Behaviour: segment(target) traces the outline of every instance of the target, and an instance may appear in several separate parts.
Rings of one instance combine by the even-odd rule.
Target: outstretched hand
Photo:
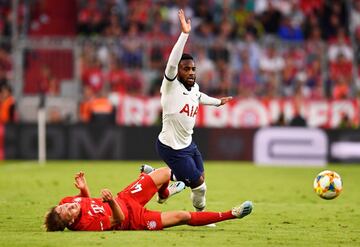
[[[86,181],[84,172],[81,171],[75,175],[75,181],[74,183],[75,187],[79,189],[79,190],[83,190],[87,188],[87,183]]]
[[[232,100],[233,97],[229,96],[230,97],[224,97],[220,98],[221,102],[220,106],[221,105],[224,105],[225,104],[231,100]]]
[[[178,14],[181,26],[181,29],[183,33],[189,33],[191,30],[191,21],[190,19],[186,20],[185,14],[183,10],[181,8],[178,12]]]

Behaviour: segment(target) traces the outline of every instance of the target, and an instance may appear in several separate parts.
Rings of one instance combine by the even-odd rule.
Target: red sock
[[[169,181],[165,183],[159,188],[158,192],[159,196],[161,199],[165,199],[169,197],[169,191],[168,189]]]
[[[191,218],[189,222],[186,224],[193,226],[200,226],[218,222],[236,218],[232,215],[231,211],[226,211],[228,212],[190,212],[191,216]]]

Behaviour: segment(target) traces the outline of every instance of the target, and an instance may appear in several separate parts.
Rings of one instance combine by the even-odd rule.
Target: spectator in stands
[[[89,85],[84,85],[82,89],[83,91],[82,99],[79,106],[79,115],[80,121],[84,123],[88,123],[90,121],[91,115],[91,105],[92,101],[95,97],[95,94],[93,88]]]
[[[299,7],[305,15],[310,15],[314,13],[317,13],[323,8],[324,0],[308,1],[310,0],[299,0]]]
[[[218,67],[218,61],[228,63],[230,60],[230,53],[227,46],[226,45],[226,40],[219,38],[217,38],[215,42],[209,47],[209,58],[213,60]]]
[[[120,23],[119,17],[115,14],[113,13],[112,12],[108,18],[106,25],[104,28],[103,35],[107,37],[120,37],[123,35],[123,31],[121,26]]]
[[[265,100],[269,100],[277,98],[280,96],[280,83],[278,75],[277,75],[274,73],[268,73],[263,79],[259,86],[259,96],[260,96]]]
[[[170,24],[168,20],[166,18],[167,10],[167,6],[162,2],[164,1],[157,1],[152,4],[149,15],[149,19],[147,23],[147,25],[148,35],[152,35],[152,28],[158,26],[162,34],[163,35],[167,36],[168,39],[170,36]]]
[[[306,80],[305,85],[309,90],[311,94],[311,98],[315,99],[319,99],[323,97],[323,77],[321,69],[321,63],[319,59],[315,59],[312,61],[308,63],[310,64],[307,64],[306,71]]]
[[[2,124],[11,123],[15,121],[15,99],[12,95],[12,90],[9,84],[2,84],[0,88],[0,123]]]
[[[352,75],[352,61],[347,59],[343,53],[339,53],[335,61],[331,61],[330,63],[329,72],[331,81],[332,80],[336,80],[341,77],[345,77],[348,81],[351,81]]]
[[[232,23],[227,19],[225,19],[219,24],[218,29],[217,37],[218,37],[223,40],[226,41],[234,40],[235,36],[236,33]]]
[[[277,127],[285,126],[287,125],[285,117],[285,114],[282,112],[281,112],[278,117],[276,121],[275,121],[270,125],[275,126],[279,126]]]
[[[109,70],[107,74],[107,79],[110,86],[111,93],[112,92],[116,92],[121,93],[123,94],[127,92],[127,87],[131,82],[131,77],[126,70],[124,70],[120,64],[120,61],[113,57],[114,58],[110,59]]]
[[[339,29],[340,28],[349,26],[348,25],[348,17],[349,15],[347,9],[347,1],[341,0],[335,0],[331,1],[325,1],[324,7],[322,9],[322,28],[324,36],[325,39],[328,40],[336,36]]]
[[[247,34],[251,34],[253,36],[257,39],[261,38],[263,36],[264,32],[264,28],[262,23],[258,20],[254,14],[255,13],[250,13],[247,17],[244,24],[243,29],[243,31],[241,28],[237,30],[238,37],[242,38],[246,36]]]
[[[241,70],[240,70],[238,75],[237,92],[238,96],[249,97],[255,96],[258,90],[257,87],[258,87],[256,79],[256,74],[254,70],[252,70],[252,69],[247,61],[243,61]]]
[[[199,23],[199,24],[195,30],[196,30],[196,35],[194,38],[199,40],[200,42],[203,41],[214,41],[215,37],[215,31],[214,33],[215,25],[212,23],[204,21],[203,21]]]
[[[288,96],[286,97],[293,95],[294,88],[295,84],[295,78],[297,70],[292,62],[291,58],[286,58],[285,60],[285,64],[284,69],[282,72],[282,81],[281,94],[284,96]]]
[[[145,26],[146,26],[147,22],[149,19],[149,12],[151,8],[151,1],[127,1],[127,13],[125,23],[128,24],[127,27],[131,28],[130,26],[134,24],[136,24],[142,31]]]
[[[246,23],[249,17],[252,13],[252,12],[247,9],[245,1],[237,1],[237,3],[233,4],[233,7],[232,12],[230,16],[234,19],[234,23],[236,28],[236,34],[237,32],[238,37],[243,38],[246,32]]]
[[[128,93],[132,95],[143,95],[145,83],[142,71],[138,68],[132,70],[130,76],[130,80],[128,80],[126,87],[127,94]]]
[[[84,7],[79,11],[78,16],[78,33],[83,35],[100,34],[102,31],[104,27],[104,23],[103,14],[100,9],[96,0],[90,0],[85,2]]]
[[[275,73],[275,74],[279,73],[284,69],[285,63],[283,57],[278,54],[275,45],[271,44],[263,53],[259,59],[260,63],[259,65],[261,70],[266,73]]]
[[[142,32],[140,32],[138,23],[132,22],[134,23],[130,23],[126,35],[123,40],[123,48],[124,48],[122,56],[122,63],[128,67],[131,68],[141,68],[143,64],[143,54],[144,52],[143,47],[143,43],[140,41],[144,38]]]
[[[314,30],[319,31],[320,35],[319,35],[321,40],[321,35],[320,20],[320,16],[313,12],[309,13],[306,19],[303,24],[303,30],[304,36],[307,40],[308,39],[313,35]]]
[[[328,56],[330,61],[334,61],[338,58],[339,54],[342,54],[346,60],[351,61],[352,61],[353,57],[353,51],[351,47],[349,38],[347,37],[344,29],[339,29],[338,32],[337,36],[333,37],[333,39],[329,40]]]
[[[242,66],[242,61],[244,60],[243,55],[247,56],[247,60],[252,70],[256,71],[257,72],[259,68],[259,62],[260,56],[262,51],[259,44],[256,42],[255,37],[252,33],[248,32],[249,33],[246,33],[243,41],[238,41],[232,51],[232,57],[231,66],[232,66],[234,70],[240,70]]]
[[[304,37],[303,38],[303,33],[301,27],[301,26],[291,23],[291,21],[290,17],[284,17],[282,20],[278,30],[277,34],[282,40],[289,41],[295,41],[300,42],[298,41],[303,41]]]
[[[344,76],[339,76],[334,80],[334,84],[332,90],[332,98],[336,100],[346,99],[350,98],[350,94],[351,90],[348,79]]]
[[[292,119],[289,122],[289,126],[296,127],[305,127],[307,126],[307,122],[305,118],[302,116],[300,107],[299,102],[295,102],[294,107],[295,107],[294,111],[294,115]]]
[[[217,72],[215,81],[217,81],[217,85],[215,89],[212,93],[220,96],[221,95],[231,95],[233,92],[233,82],[232,84],[233,73],[232,69],[228,66],[225,60],[221,59],[219,59],[216,64],[217,68]]]
[[[82,72],[82,79],[83,85],[87,85],[92,87],[95,92],[100,92],[103,88],[105,81],[104,75],[103,74],[101,65],[98,59],[96,58],[92,58],[89,62],[88,67],[84,67],[84,69]]]
[[[214,16],[212,8],[212,4],[214,4],[206,0],[199,0],[195,2],[197,3],[193,3],[192,7],[194,10],[194,16],[192,20],[192,22],[196,27],[197,25],[197,23],[211,23],[212,26],[214,23]]]
[[[348,114],[344,113],[343,114],[342,112],[341,117],[338,127],[340,129],[351,129],[356,127],[355,125]]]
[[[163,70],[163,62],[168,56],[171,50],[171,46],[169,40],[169,36],[165,33],[164,32],[161,23],[160,14],[156,14],[158,16],[150,30],[146,35],[146,39],[150,44],[147,48],[150,65],[150,68],[156,70]]]
[[[60,107],[56,106],[52,106],[54,107],[50,107],[47,111],[47,122],[51,124],[59,124],[63,123],[64,120],[62,115]]]
[[[47,65],[43,65],[41,71],[40,88],[40,92],[44,93],[50,96],[58,96],[60,93],[60,86],[59,81],[53,74],[49,66]]]
[[[201,82],[202,91],[206,93],[209,93],[213,91],[216,86],[215,75],[216,77],[216,71],[214,62],[207,56],[207,52],[205,48],[204,47],[200,47],[196,49],[197,53],[196,54],[197,58],[196,69],[197,73],[197,77],[200,78]]]
[[[322,39],[321,34],[321,29],[318,27],[314,28],[310,32],[309,36],[305,42],[305,50],[309,59],[317,58],[320,59],[325,59],[326,55],[326,45]]]
[[[277,9],[275,7],[272,2],[273,1],[268,1],[267,4],[267,9],[263,12],[261,13],[260,18],[261,21],[264,27],[266,34],[276,35],[279,29],[279,28],[282,18],[283,17],[281,12]]]
[[[98,93],[90,102],[89,108],[90,114],[90,123],[101,124],[115,124],[115,119],[116,109],[106,95],[102,93]]]

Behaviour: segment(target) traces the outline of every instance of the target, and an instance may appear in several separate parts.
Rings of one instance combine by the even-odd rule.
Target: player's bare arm
[[[185,14],[183,10],[181,8],[178,12],[178,14],[181,26],[181,29],[183,33],[189,33],[191,30],[191,21],[190,19],[186,20]]]
[[[87,184],[84,172],[81,171],[75,175],[75,181],[74,183],[75,187],[79,189],[80,190],[80,194],[78,194],[82,197],[90,197],[90,191]]]
[[[108,189],[103,189],[101,192],[101,194],[103,201],[108,203],[112,211],[112,216],[110,217],[110,221],[112,226],[119,224],[125,219],[125,216],[119,205],[113,197],[113,196],[110,190]]]
[[[220,105],[223,105],[227,103],[232,100],[232,97],[230,96],[226,97],[224,97],[220,98],[221,101]]]
[[[186,19],[183,9],[178,11],[178,15],[181,27],[181,31],[182,31],[169,56],[165,71],[165,76],[168,81],[173,81],[176,77],[178,73],[178,65],[180,61],[189,33],[191,30],[191,21]]]

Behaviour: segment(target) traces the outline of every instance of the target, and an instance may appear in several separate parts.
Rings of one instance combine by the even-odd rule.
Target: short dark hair
[[[181,58],[180,61],[185,60],[194,60],[192,56],[190,54],[184,53],[183,53]]]
[[[59,213],[55,210],[57,206],[53,206],[46,215],[45,218],[44,227],[45,227],[47,231],[51,232],[54,231],[63,231],[67,225],[67,223],[63,221],[60,217]]]

